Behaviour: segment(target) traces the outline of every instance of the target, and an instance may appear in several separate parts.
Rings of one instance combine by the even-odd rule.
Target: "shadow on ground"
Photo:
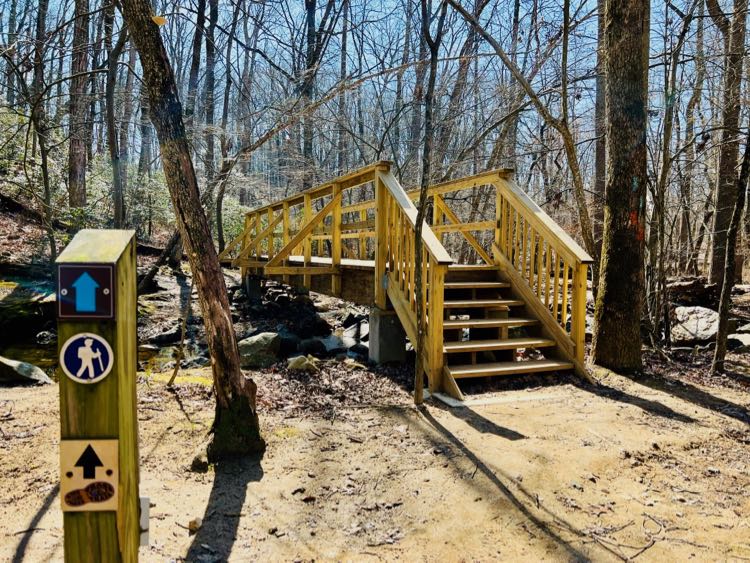
[[[264,475],[261,465],[262,455],[218,463],[215,467],[214,482],[203,517],[202,526],[196,534],[185,558],[189,562],[202,562],[225,561],[230,557],[235,540],[236,541],[248,484],[260,481]]]

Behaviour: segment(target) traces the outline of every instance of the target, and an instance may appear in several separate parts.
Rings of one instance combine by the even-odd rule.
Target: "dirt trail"
[[[422,411],[409,406],[407,393],[399,388],[368,406],[341,406],[322,413],[280,408],[260,413],[269,448],[262,459],[223,464],[205,475],[188,472],[187,466],[209,423],[211,410],[206,386],[183,382],[176,397],[156,381],[140,384],[141,492],[151,498],[151,546],[141,549],[141,561],[300,560],[598,560],[746,560],[750,558],[750,393],[692,385],[665,391],[610,374],[596,392],[567,385],[492,394],[470,408],[451,409],[429,401]],[[0,423],[0,560],[54,561],[62,559],[62,534],[57,487],[57,388],[1,390]],[[204,526],[192,537],[186,528],[192,518],[202,517]],[[262,387],[272,372],[255,374]]]

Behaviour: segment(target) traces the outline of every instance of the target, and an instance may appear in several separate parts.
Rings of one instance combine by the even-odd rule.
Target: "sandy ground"
[[[141,494],[151,498],[151,544],[140,551],[142,561],[203,561],[417,560],[436,561],[543,560],[737,560],[750,560],[750,394],[742,391],[686,385],[658,385],[607,374],[599,390],[583,389],[570,384],[487,395],[468,408],[452,409],[430,401],[420,411],[409,405],[408,394],[400,387],[370,404],[327,408],[326,412],[293,408],[265,408],[260,414],[268,448],[263,457],[218,465],[205,475],[188,471],[191,453],[205,435],[211,412],[209,391],[188,373],[176,395],[166,391],[162,381],[140,379]],[[63,536],[58,491],[58,425],[57,386],[0,391],[0,561],[61,561]],[[193,536],[187,529],[190,519],[202,517],[204,526]],[[273,374],[255,374],[260,381]]]

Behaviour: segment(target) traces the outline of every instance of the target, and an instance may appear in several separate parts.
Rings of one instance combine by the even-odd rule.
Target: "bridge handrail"
[[[433,391],[441,383],[443,362],[443,293],[445,277],[453,260],[428,225],[424,222],[422,226],[423,257],[422,264],[416,264],[415,251],[417,209],[411,199],[390,171],[380,171],[376,184],[376,209],[375,300],[378,307],[385,309],[389,298],[411,342],[416,346],[418,338],[418,326],[417,305],[421,300],[422,308],[421,323],[425,331],[424,345],[420,359]],[[421,268],[422,280],[421,292],[417,293],[415,283],[417,268]]]
[[[493,257],[513,282],[513,286],[555,339],[568,357],[575,362],[577,371],[584,372],[585,326],[586,314],[587,270],[593,259],[525,193],[511,179],[498,176],[493,183],[496,188],[496,226],[493,247]],[[568,319],[568,305],[571,312]]]

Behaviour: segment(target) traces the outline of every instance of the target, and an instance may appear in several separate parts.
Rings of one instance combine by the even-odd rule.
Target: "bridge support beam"
[[[395,311],[381,309],[374,305],[370,310],[369,323],[369,359],[373,362],[379,364],[394,362],[402,363],[406,361],[406,334]]]

